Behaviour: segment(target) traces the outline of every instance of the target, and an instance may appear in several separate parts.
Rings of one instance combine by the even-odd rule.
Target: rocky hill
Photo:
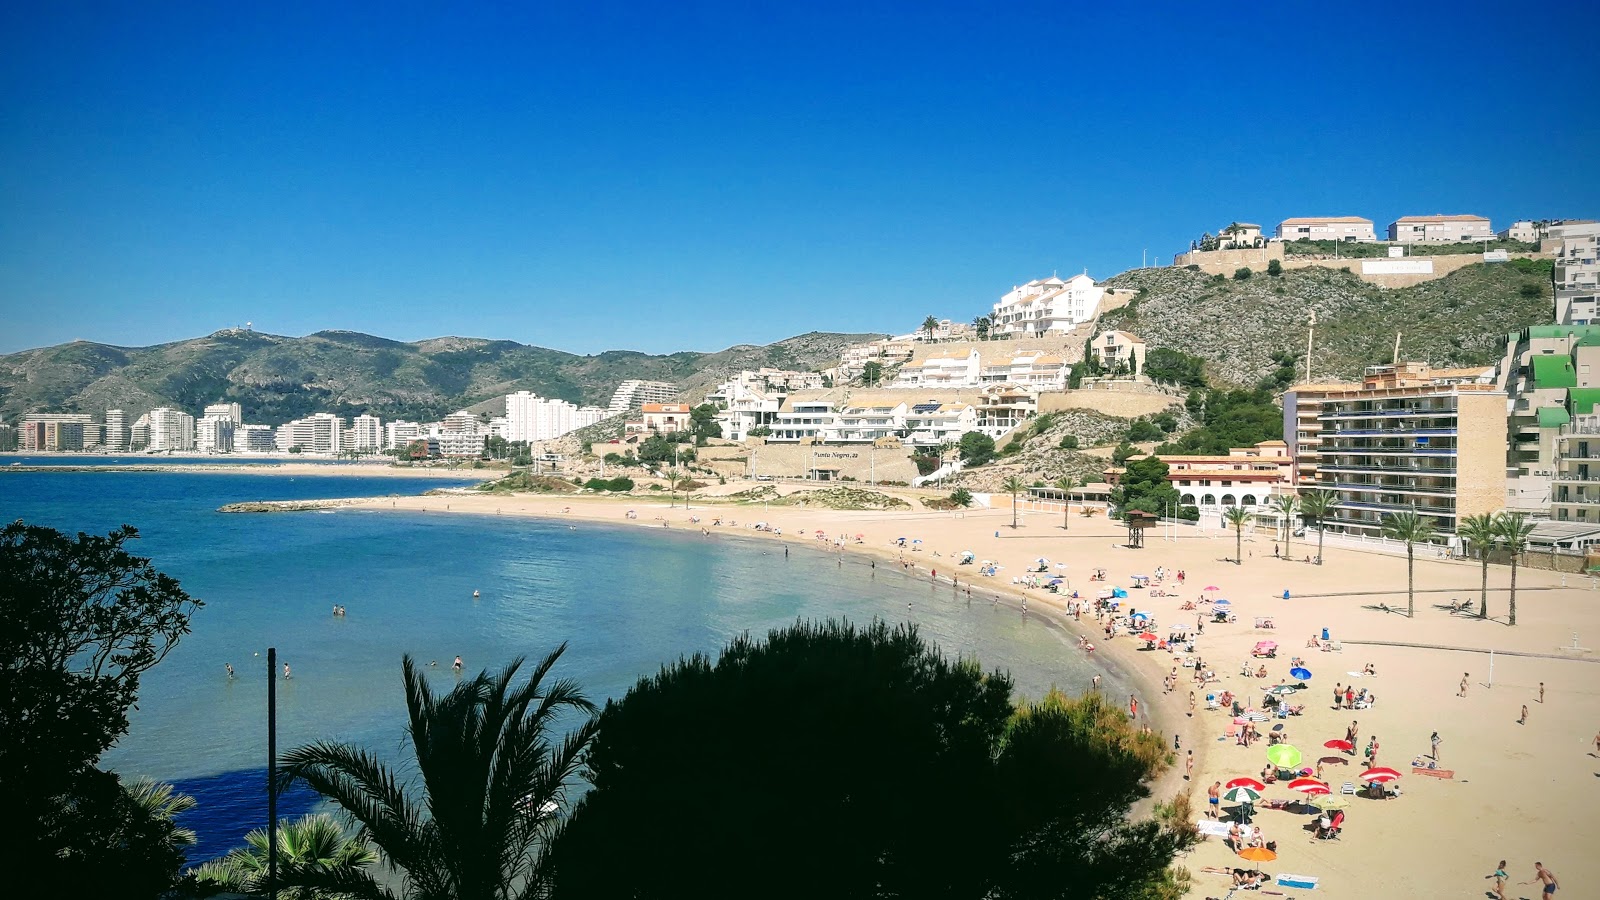
[[[139,412],[164,404],[196,413],[205,405],[223,400],[241,402],[249,421],[273,425],[320,410],[348,416],[369,412],[387,418],[427,420],[521,389],[582,404],[605,406],[618,383],[631,377],[679,384],[693,400],[723,377],[742,368],[766,366],[811,370],[835,364],[843,346],[882,336],[812,332],[764,346],[740,345],[715,353],[686,352],[660,356],[619,350],[586,356],[505,341],[452,337],[405,343],[353,332],[324,331],[301,338],[229,329],[201,338],[137,349],[79,342],[0,356],[0,415],[8,418],[28,411],[99,412],[109,407]]]
[[[1100,329],[1122,329],[1141,336],[1153,348],[1168,347],[1206,360],[1207,379],[1215,385],[1251,386],[1278,367],[1271,354],[1287,350],[1300,356],[1297,377],[1302,377],[1308,312],[1318,314],[1312,374],[1318,378],[1358,378],[1364,366],[1390,360],[1396,333],[1403,331],[1401,357],[1446,366],[1492,365],[1499,359],[1507,332],[1551,320],[1553,305],[1549,260],[1516,260],[1509,264],[1472,265],[1437,280],[1406,288],[1386,289],[1365,283],[1351,273],[1329,268],[1287,270],[1275,277],[1258,272],[1243,280],[1176,268],[1135,270],[1112,278],[1106,284],[1141,292],[1136,300],[1101,317]]]

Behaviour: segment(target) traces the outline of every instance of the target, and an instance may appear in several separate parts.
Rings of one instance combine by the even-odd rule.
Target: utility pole
[[[277,900],[277,850],[276,841],[277,819],[276,770],[276,647],[269,647],[267,657],[268,679],[268,767],[267,776],[268,830],[268,895],[271,900]]]

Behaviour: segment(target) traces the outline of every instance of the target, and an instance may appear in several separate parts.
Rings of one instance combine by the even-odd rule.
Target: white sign
[[[1388,275],[1433,274],[1433,260],[1427,259],[1406,258],[1408,259],[1367,259],[1362,261],[1362,274],[1369,275]]]
[[[1484,262],[1488,263],[1495,262],[1507,262],[1509,258],[1507,250],[1503,249],[1487,251],[1482,254]]]

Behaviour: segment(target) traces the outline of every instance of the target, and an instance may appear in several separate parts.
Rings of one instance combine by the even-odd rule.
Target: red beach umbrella
[[[1324,786],[1308,786],[1300,791],[1309,796],[1322,796],[1332,794],[1331,788]]]
[[[1237,787],[1248,787],[1259,792],[1265,791],[1266,787],[1263,783],[1256,779],[1249,777],[1240,777],[1227,782],[1224,786],[1225,790]]]
[[[1314,778],[1305,777],[1295,779],[1288,783],[1287,787],[1291,790],[1310,793],[1310,789],[1321,789],[1325,791],[1328,789],[1328,785]]]
[[[1388,768],[1373,768],[1362,773],[1357,777],[1364,782],[1372,782],[1385,783],[1399,779],[1402,775],[1398,771]]]
[[[1335,739],[1324,742],[1324,748],[1341,750],[1347,752],[1352,752],[1354,748],[1353,744],[1347,740],[1339,739]]]
[[[1138,634],[1138,639],[1151,642],[1158,641],[1159,637],[1155,634],[1148,632]]]

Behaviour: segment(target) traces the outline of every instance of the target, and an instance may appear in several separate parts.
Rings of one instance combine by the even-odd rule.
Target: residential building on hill
[[[934,350],[915,356],[898,371],[891,388],[937,387],[954,388],[1010,383],[1029,386],[1037,390],[1065,390],[1071,369],[1060,356],[1038,350],[1022,350],[1009,346],[1009,342],[995,342],[965,349]]]
[[[745,439],[751,429],[770,425],[788,394],[798,390],[820,390],[825,384],[821,373],[763,369],[742,371],[708,392],[704,401],[718,407],[717,421],[724,439],[739,441]]]
[[[678,403],[646,403],[641,406],[639,419],[626,421],[624,428],[624,434],[664,434],[690,430],[691,423],[691,408],[688,404]]]
[[[1285,241],[1304,240],[1352,242],[1375,242],[1377,239],[1372,220],[1356,216],[1336,216],[1332,217],[1301,217],[1285,219],[1277,227],[1275,234],[1277,238]]]
[[[1552,226],[1548,235],[1554,242],[1555,260],[1553,278],[1556,307],[1556,322],[1563,324],[1583,324],[1600,321],[1597,299],[1600,295],[1600,223],[1568,223]]]
[[[583,427],[595,424],[607,417],[607,411],[596,407],[579,407],[565,400],[541,397],[530,391],[520,391],[506,396],[506,412],[505,437],[508,441],[525,442],[551,440]]]
[[[1069,330],[1079,324],[1092,320],[1097,313],[1105,291],[1084,273],[1065,280],[1055,277],[1036,280],[1010,289],[993,307],[990,330],[992,334],[1001,335],[1028,336]]]
[[[1555,443],[1553,484],[1550,506],[1550,518],[1558,522],[1584,523],[1600,527],[1600,416],[1593,411],[1594,397],[1587,397],[1586,402],[1589,412],[1574,417],[1560,427]]]
[[[1507,508],[1543,517],[1549,510],[1559,431],[1573,416],[1573,393],[1600,386],[1600,325],[1536,325],[1508,335],[1505,354],[1496,370],[1496,383],[1506,395],[1508,409]]]
[[[1424,216],[1402,216],[1389,226],[1389,241],[1399,243],[1441,243],[1494,240],[1495,235],[1488,218],[1475,215],[1428,215]]]
[[[349,440],[346,449],[364,452],[376,452],[384,448],[384,435],[381,418],[368,414],[353,417],[349,431]]]
[[[1216,518],[1226,509],[1241,507],[1257,512],[1267,512],[1273,494],[1295,494],[1292,462],[1285,441],[1271,440],[1258,443],[1254,447],[1232,448],[1227,455],[1159,455],[1169,468],[1167,479],[1178,491],[1183,505],[1197,507],[1203,517]],[[1115,485],[1125,470],[1120,466],[1105,470],[1106,482]]]
[[[1260,225],[1249,223],[1233,222],[1219,230],[1216,238],[1217,244],[1216,249],[1248,249],[1262,246],[1265,242]]]
[[[1474,370],[1432,370],[1426,363],[1369,366],[1360,390],[1339,393],[1322,400],[1321,437],[1317,467],[1317,486],[1334,493],[1339,503],[1327,521],[1329,531],[1377,535],[1387,518],[1399,512],[1414,512],[1426,518],[1441,534],[1452,534],[1463,516],[1501,511],[1505,500],[1507,439],[1505,396],[1494,383],[1483,383]]]
[[[916,342],[909,339],[894,339],[890,338],[850,346],[843,351],[838,369],[839,380],[846,381],[859,377],[868,362],[877,362],[881,365],[888,366],[911,359],[916,349]]]
[[[1107,373],[1114,373],[1120,367],[1132,375],[1143,374],[1145,366],[1146,344],[1142,339],[1128,332],[1112,330],[1100,333],[1093,339],[1091,347],[1101,366]]]
[[[1517,241],[1527,243],[1537,243],[1544,237],[1544,229],[1541,223],[1529,220],[1518,220],[1507,228],[1497,233],[1496,237],[1502,240]]]
[[[622,382],[614,392],[607,410],[609,416],[619,415],[640,407],[646,403],[660,403],[672,400],[676,393],[675,385],[665,382],[630,379]]]

